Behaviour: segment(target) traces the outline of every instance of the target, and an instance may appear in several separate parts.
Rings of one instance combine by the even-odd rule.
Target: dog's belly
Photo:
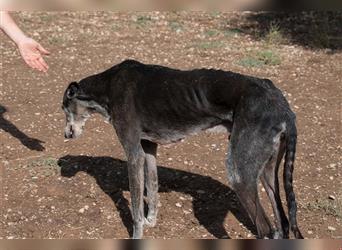
[[[215,121],[217,122],[213,122],[202,124],[195,126],[188,126],[183,129],[169,128],[164,128],[145,131],[142,132],[141,138],[147,140],[160,144],[168,144],[178,142],[188,136],[195,135],[202,131],[212,129],[217,127],[226,128],[221,130],[220,132],[225,132],[229,131],[229,127],[226,126],[227,122],[219,122]]]

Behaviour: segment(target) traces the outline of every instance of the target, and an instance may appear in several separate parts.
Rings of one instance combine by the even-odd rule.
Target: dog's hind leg
[[[276,145],[277,148],[275,153],[270,160],[266,165],[263,173],[261,176],[261,180],[271,202],[274,214],[276,218],[276,224],[278,232],[277,231],[273,238],[289,238],[289,223],[284,211],[281,200],[279,190],[278,170],[285,151],[285,146],[284,142],[280,142],[279,145]],[[275,235],[278,233],[280,235]]]
[[[232,188],[237,194],[241,203],[247,212],[250,218],[254,223],[257,229],[258,234],[258,238],[273,237],[273,230],[271,224],[264,211],[259,199],[258,190],[258,180],[264,166],[272,153],[267,151],[269,151],[268,147],[263,147],[265,144],[264,138],[253,131],[249,131],[246,129],[245,131],[233,130],[230,142],[228,148],[228,156],[227,160],[228,178],[230,184]]]
[[[144,167],[145,173],[145,183],[147,192],[148,208],[148,214],[144,224],[151,227],[155,226],[157,217],[158,209],[158,180],[156,160],[157,144],[146,140],[141,140],[141,144],[145,153],[145,163]]]

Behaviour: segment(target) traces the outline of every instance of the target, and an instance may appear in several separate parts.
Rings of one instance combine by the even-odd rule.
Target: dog
[[[189,135],[218,126],[224,127],[230,134],[226,164],[229,184],[235,192],[257,229],[258,238],[289,238],[290,226],[295,238],[303,238],[298,226],[296,217],[297,207],[292,182],[297,136],[295,117],[282,93],[270,80],[253,77],[227,71],[211,69],[197,69],[186,71],[155,65],[147,65],[134,60],[126,60],[101,73],[84,78],[79,83],[71,82],[64,93],[62,107],[66,115],[65,138],[76,138],[81,135],[86,121],[93,113],[100,113],[113,125],[127,157],[129,182],[132,204],[133,230],[133,238],[142,238],[144,225],[155,226],[158,210],[158,180],[156,160],[157,145],[177,142]],[[270,199],[275,217],[275,230],[270,222],[260,202],[258,194],[258,183],[260,179]],[[284,155],[284,183],[289,215],[289,221],[284,211],[279,192],[278,169]],[[147,193],[148,213],[145,219],[143,200],[145,186]]]

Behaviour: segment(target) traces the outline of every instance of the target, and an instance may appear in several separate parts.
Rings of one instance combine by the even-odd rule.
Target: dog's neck
[[[105,85],[106,83],[103,78],[99,79],[100,78],[102,78],[98,75],[95,75],[90,77],[81,83],[82,88],[84,92],[85,96],[88,96],[89,100],[81,100],[83,103],[83,105],[94,110],[94,112],[101,114],[103,116],[109,121],[111,120],[111,113],[109,109],[109,101],[106,94],[106,89]]]
[[[110,120],[110,115],[108,110],[108,106],[106,105],[101,105],[95,101],[91,101],[87,104],[92,108],[96,110],[95,111],[103,116],[108,120]]]

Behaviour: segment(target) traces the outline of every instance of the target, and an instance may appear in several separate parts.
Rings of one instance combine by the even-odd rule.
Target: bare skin
[[[43,58],[43,55],[47,55],[51,53],[44,48],[37,42],[33,39],[25,35],[23,31],[19,28],[15,22],[7,11],[0,11],[1,18],[0,27],[11,39],[17,46],[22,57],[26,64],[32,68],[42,72],[47,72],[48,68],[49,68],[47,64]]]

